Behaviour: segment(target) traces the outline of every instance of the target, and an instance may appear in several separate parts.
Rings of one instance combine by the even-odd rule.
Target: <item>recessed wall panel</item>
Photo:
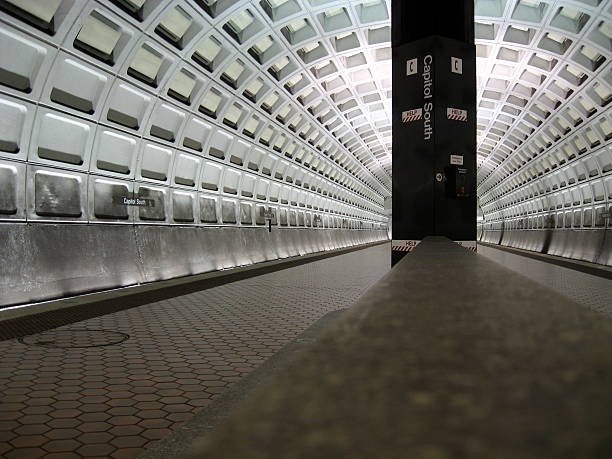
[[[124,177],[134,177],[134,172],[137,155],[137,150],[140,139],[136,138],[125,133],[101,126],[99,125],[94,145],[93,158],[91,166],[91,170],[107,174],[123,176]]]
[[[137,197],[147,201],[147,205],[137,207],[138,211],[139,220],[146,222],[164,222],[166,219],[166,201],[167,189],[143,185],[137,185],[136,193]]]
[[[25,159],[31,134],[31,129],[35,108],[32,104],[3,96],[0,99],[0,157],[4,157],[14,159]]]
[[[25,215],[25,164],[10,161],[0,160],[0,220],[5,219],[23,219]]]
[[[59,112],[52,112],[48,110],[38,110],[34,130],[34,136],[30,149],[29,160],[59,166],[87,170],[89,157],[92,147],[93,135],[95,131],[95,125]]]
[[[162,182],[168,182],[172,158],[173,153],[171,149],[158,145],[147,142],[144,144],[140,160],[139,171],[139,178],[146,179]]]
[[[194,195],[190,193],[175,191],[172,194],[173,221],[177,223],[192,223],[195,221],[194,210]]]
[[[237,222],[236,215],[236,201],[223,199],[222,202],[222,217],[223,223],[232,223],[232,224]]]
[[[89,192],[93,194],[93,213],[92,217],[94,220],[109,221],[117,220],[125,222],[131,219],[131,211],[132,207],[126,205],[124,199],[128,199],[133,198],[133,183],[90,176],[91,187]]]
[[[63,171],[30,166],[28,173],[29,177],[27,198],[29,211],[29,218],[40,219],[85,220],[86,190],[85,185],[87,176],[75,172]]]
[[[7,89],[18,94],[37,99],[41,90],[40,75],[46,76],[45,68],[50,64],[44,65],[46,59],[48,63],[56,51],[48,46],[36,41],[31,37],[16,30],[4,28],[0,32],[0,49],[2,49],[2,59],[0,63],[0,87]]]
[[[217,212],[216,199],[211,197],[205,196],[200,196],[200,218],[203,223],[217,223],[218,221]]]

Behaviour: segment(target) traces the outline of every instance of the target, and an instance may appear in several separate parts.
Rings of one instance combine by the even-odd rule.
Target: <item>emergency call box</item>
[[[445,184],[446,188],[446,195],[450,198],[465,198],[470,197],[469,177],[467,168],[455,165],[452,165],[445,168],[445,174],[446,180]]]

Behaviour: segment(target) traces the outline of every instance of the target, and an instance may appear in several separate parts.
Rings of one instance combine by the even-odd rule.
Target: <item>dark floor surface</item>
[[[385,244],[318,261],[90,319],[17,340],[0,341],[0,458],[52,458],[93,457],[134,458],[177,429],[181,424],[210,403],[229,386],[249,373],[327,313],[348,307],[389,270],[389,245]],[[521,272],[590,308],[610,315],[612,289],[608,280],[488,248],[481,248],[483,255]]]
[[[93,457],[134,458],[208,404],[227,387],[244,376],[328,312],[348,307],[389,269],[389,247],[385,244],[190,294],[94,318],[17,340],[0,341],[0,456],[8,458],[52,458]]]

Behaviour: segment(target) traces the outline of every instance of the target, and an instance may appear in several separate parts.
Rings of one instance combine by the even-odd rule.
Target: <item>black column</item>
[[[450,2],[410,2],[403,0],[392,0],[393,88],[393,240],[392,263],[397,262],[427,235],[445,236],[475,248],[476,230],[476,62],[474,40],[474,0],[454,0]]]

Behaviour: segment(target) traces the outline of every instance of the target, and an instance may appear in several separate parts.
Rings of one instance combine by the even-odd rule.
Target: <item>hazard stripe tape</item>
[[[448,119],[455,120],[463,121],[467,121],[467,117],[461,116],[452,115],[448,115]]]
[[[392,246],[392,250],[394,251],[411,252],[413,248],[414,247],[400,246]]]

